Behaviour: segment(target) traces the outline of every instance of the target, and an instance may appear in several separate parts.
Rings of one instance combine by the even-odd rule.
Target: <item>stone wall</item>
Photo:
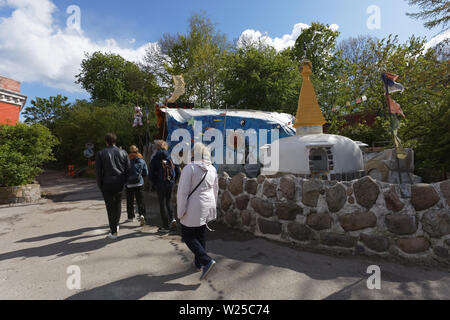
[[[394,185],[376,181],[369,177],[347,182],[308,180],[290,175],[274,178],[260,176],[255,179],[248,178],[242,173],[231,178],[224,172],[219,179],[220,190],[218,208],[218,220],[230,226],[268,239],[297,244],[301,246],[327,251],[369,255],[450,264],[450,180],[436,184]]]
[[[11,204],[34,203],[41,199],[41,193],[39,184],[31,184],[18,187],[0,187],[0,205]]]

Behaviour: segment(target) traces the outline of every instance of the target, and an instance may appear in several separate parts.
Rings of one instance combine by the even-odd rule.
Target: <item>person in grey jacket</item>
[[[117,139],[115,133],[108,133],[105,138],[107,148],[106,148],[96,154],[96,172],[97,184],[103,195],[106,206],[110,229],[109,239],[117,239],[118,235],[121,212],[122,191],[127,180],[130,165],[127,152],[115,146]]]

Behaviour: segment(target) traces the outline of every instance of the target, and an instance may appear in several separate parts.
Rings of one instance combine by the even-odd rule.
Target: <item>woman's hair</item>
[[[156,148],[159,150],[168,150],[168,148],[169,148],[167,143],[163,140],[158,140],[154,143],[156,144]]]
[[[130,153],[139,153],[139,149],[134,145],[133,144],[130,148]]]
[[[208,147],[201,143],[197,143],[194,146],[193,150],[192,148],[192,156],[195,162],[196,161],[203,160],[211,162],[211,153]]]

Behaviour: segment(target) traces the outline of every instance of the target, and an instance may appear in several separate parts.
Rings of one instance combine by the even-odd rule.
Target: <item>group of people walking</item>
[[[148,176],[157,193],[162,222],[158,230],[161,233],[168,233],[177,226],[177,217],[181,225],[181,232],[182,240],[194,255],[194,265],[198,271],[202,271],[201,279],[205,279],[216,263],[206,252],[206,231],[210,230],[208,223],[216,219],[216,211],[218,192],[218,179],[217,172],[211,161],[211,157],[209,149],[201,143],[194,144],[192,161],[186,164],[182,171],[179,166],[174,164],[168,151],[168,144],[164,141],[156,141],[157,152],[152,158],[149,168],[136,146],[130,146],[130,154],[116,146],[117,136],[113,133],[108,133],[105,138],[106,148],[96,154],[96,173],[98,186],[102,193],[106,206],[110,230],[108,238],[112,240],[118,239],[121,214],[122,194],[125,187],[127,198],[127,222],[139,221],[141,226],[149,224],[144,199],[144,178]],[[171,206],[171,199],[173,188],[178,180],[177,199],[177,216],[175,219]],[[134,208],[134,202],[136,198],[139,217],[135,219]]]

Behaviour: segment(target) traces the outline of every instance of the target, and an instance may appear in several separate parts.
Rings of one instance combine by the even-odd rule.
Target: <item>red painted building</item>
[[[20,93],[20,82],[0,76],[0,124],[16,124],[19,120],[20,111],[24,107],[27,97],[21,94]]]

